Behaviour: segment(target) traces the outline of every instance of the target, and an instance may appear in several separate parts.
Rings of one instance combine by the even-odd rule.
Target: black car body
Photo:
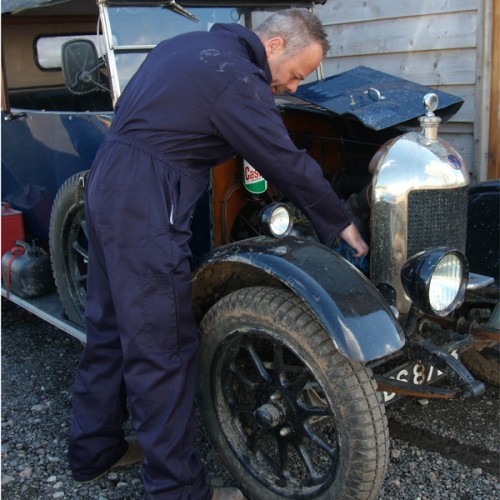
[[[484,363],[498,368],[498,246],[484,244],[484,234],[498,229],[498,181],[470,189],[467,170],[458,152],[438,137],[438,126],[458,110],[462,99],[363,66],[352,70],[303,85],[294,96],[279,96],[276,102],[293,141],[317,160],[371,246],[370,259],[359,261],[342,245],[332,248],[320,244],[306,218],[270,185],[257,195],[244,187],[244,159],[238,157],[214,169],[209,189],[198,203],[193,224],[193,285],[195,312],[202,333],[199,404],[216,448],[245,491],[256,498],[308,498],[375,497],[388,463],[388,439],[384,405],[403,395],[450,398],[478,395],[485,389],[459,359],[469,359],[477,376],[485,378]],[[82,340],[87,256],[83,202],[86,175],[112,121],[114,103],[144,57],[162,39],[193,29],[208,29],[213,22],[239,22],[251,27],[270,11],[290,7],[313,8],[316,2],[190,1],[71,0],[61,1],[3,1],[2,201],[23,213],[25,240],[48,253],[58,292],[39,296],[5,284],[15,255],[8,253],[4,268],[3,295]],[[286,234],[276,234],[273,220],[287,217]],[[481,215],[486,206],[491,214],[486,222]]]

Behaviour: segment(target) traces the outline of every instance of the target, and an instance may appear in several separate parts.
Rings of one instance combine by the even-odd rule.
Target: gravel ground
[[[66,460],[67,438],[70,416],[71,384],[82,346],[79,342],[2,299],[2,412],[1,416],[2,464],[1,491],[3,499],[45,500],[54,498],[77,499],[140,499],[143,493],[138,467],[134,466],[119,470],[94,483],[83,485],[73,482]],[[428,499],[491,500],[500,498],[500,442],[499,391],[489,387],[484,395],[473,400],[459,401],[420,401],[406,398],[388,407],[391,436],[391,460],[386,479],[377,499]],[[206,466],[209,479],[214,486],[235,484],[208,443],[203,427],[200,422],[197,449]]]

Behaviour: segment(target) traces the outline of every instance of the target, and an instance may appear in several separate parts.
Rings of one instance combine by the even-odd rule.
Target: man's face
[[[318,67],[322,60],[323,54],[322,46],[318,43],[313,43],[294,56],[290,57],[286,55],[283,41],[280,37],[276,37],[264,43],[266,49],[267,59],[272,75],[271,90],[274,94],[278,93],[289,92],[295,92],[300,82]]]

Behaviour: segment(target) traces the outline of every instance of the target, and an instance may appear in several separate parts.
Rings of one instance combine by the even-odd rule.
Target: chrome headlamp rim
[[[401,279],[404,290],[416,307],[424,312],[439,316],[447,316],[461,304],[466,290],[468,275],[468,264],[465,256],[459,250],[448,247],[439,247],[434,249],[423,251],[411,257],[403,266],[401,270]]]
[[[259,224],[263,232],[268,236],[276,238],[284,238],[290,233],[293,227],[293,218],[292,213],[287,204],[280,202],[275,202],[266,206],[260,211],[258,219],[259,219]]]

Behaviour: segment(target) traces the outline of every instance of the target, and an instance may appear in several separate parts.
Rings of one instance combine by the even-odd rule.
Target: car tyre
[[[58,293],[65,314],[69,320],[80,326],[84,326],[84,310],[86,291],[86,286],[88,251],[84,210],[84,188],[85,178],[88,171],[83,171],[72,176],[66,180],[59,190],[55,198],[51,214],[49,232],[49,243],[53,273]]]
[[[364,500],[376,497],[384,478],[388,461],[389,445],[388,427],[384,407],[369,368],[349,360],[338,353],[330,337],[302,300],[287,290],[268,287],[248,287],[225,296],[210,309],[201,322],[200,369],[197,401],[206,428],[214,447],[234,479],[251,498],[279,499],[284,498],[309,499],[351,498]]]
[[[473,375],[483,381],[495,387],[500,387],[500,346],[498,343],[490,347],[485,347],[480,351],[473,348],[466,351],[461,354],[461,360]]]

